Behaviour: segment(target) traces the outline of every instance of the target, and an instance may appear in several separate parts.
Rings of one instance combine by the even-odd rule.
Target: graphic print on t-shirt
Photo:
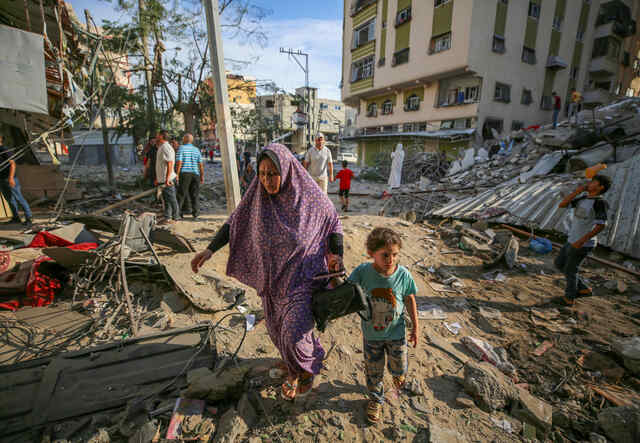
[[[396,298],[393,292],[392,288],[376,288],[371,291],[372,301],[371,299],[372,311],[372,326],[377,331],[382,331],[388,328],[388,327],[394,319],[396,308]]]

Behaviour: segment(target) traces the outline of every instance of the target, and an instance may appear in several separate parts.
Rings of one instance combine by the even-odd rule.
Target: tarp
[[[7,26],[0,25],[0,42],[5,42],[0,47],[0,104],[0,108],[4,108],[44,114],[48,114],[48,107],[45,74],[44,47],[43,36]]]

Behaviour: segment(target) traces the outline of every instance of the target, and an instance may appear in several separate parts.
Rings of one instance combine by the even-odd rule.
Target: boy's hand
[[[576,188],[576,192],[580,193],[583,192],[587,191],[587,186],[588,185],[584,184]]]
[[[414,348],[418,347],[417,346],[417,333],[416,329],[413,329],[410,333],[409,335],[408,342],[413,345]]]

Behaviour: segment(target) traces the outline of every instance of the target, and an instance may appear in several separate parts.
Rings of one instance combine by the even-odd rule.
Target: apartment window
[[[474,86],[470,87],[466,87],[465,90],[464,95],[464,99],[465,103],[471,102],[475,102],[479,100],[479,90],[480,90],[478,86]]]
[[[376,0],[354,0],[351,7],[351,14],[352,16],[356,14],[361,10],[370,5],[376,2]]]
[[[328,109],[328,104],[324,103],[320,103],[320,109]]]
[[[537,20],[539,18],[540,14],[540,5],[531,1],[529,3],[529,10],[528,15],[529,17]]]
[[[374,40],[375,38],[375,18],[373,20],[359,27],[354,30],[352,45],[352,49],[355,49],[364,45]]]
[[[446,120],[441,122],[440,129],[452,129],[454,124],[454,120]]]
[[[425,122],[421,122],[417,124],[418,131],[423,132],[427,130],[427,123]]]
[[[449,2],[451,0],[434,0],[434,7],[436,7],[436,8],[445,4]]]
[[[387,125],[382,127],[382,132],[387,133],[393,133],[394,131],[394,125]]]
[[[352,71],[351,82],[355,82],[364,79],[368,78],[373,77],[374,71],[374,57],[375,56],[371,55],[356,61],[352,65]]]
[[[524,122],[515,120],[513,120],[511,126],[511,130],[513,131],[517,131],[522,129],[523,127],[524,129]]]
[[[584,40],[584,30],[580,30],[580,28],[577,32],[576,36],[576,40],[579,42],[583,42]]]
[[[459,94],[460,89],[456,88],[448,90],[447,99],[447,105],[463,104],[464,100],[464,92],[463,90],[461,94]]]
[[[419,110],[420,104],[420,99],[417,95],[413,94],[407,100],[406,106],[405,107],[405,111],[415,111]]]
[[[384,66],[386,61],[385,57],[381,57],[378,62],[378,67],[380,67]]]
[[[397,13],[396,20],[396,27],[406,23],[411,20],[411,7],[402,10]]]
[[[367,117],[376,117],[377,115],[377,105],[376,103],[372,103],[367,106]]]
[[[523,47],[522,56],[522,61],[529,64],[534,64],[536,63],[535,50],[527,47]]]
[[[530,105],[532,102],[532,91],[528,89],[523,89],[522,94],[521,100],[521,104],[526,105]]]
[[[507,103],[510,102],[510,86],[506,84],[497,82],[496,83],[494,95],[494,100],[503,102]]]
[[[552,27],[557,31],[561,31],[564,18],[563,17],[555,16],[553,20]]]
[[[393,113],[393,104],[392,100],[387,100],[383,103],[382,108],[382,114],[385,115],[389,115]]]
[[[392,66],[400,65],[401,64],[408,63],[409,59],[409,54],[410,48],[407,48],[397,52],[393,55],[392,62]]]
[[[493,38],[492,51],[498,53],[505,53],[506,51],[505,41],[504,37],[495,34]]]
[[[334,110],[341,110],[341,106],[339,105],[335,105],[334,108]]]
[[[429,54],[441,52],[447,50],[451,48],[451,32],[444,34],[432,38],[431,41]]]
[[[466,118],[462,119],[458,119],[454,121],[453,128],[456,129],[463,129],[470,128],[471,126],[471,119],[469,118]]]
[[[413,123],[406,123],[404,124],[403,125],[403,132],[412,132],[414,131],[414,127]]]
[[[266,108],[274,108],[275,104],[273,100],[266,100],[266,105],[265,103]]]
[[[570,78],[573,80],[577,80],[579,71],[579,68],[577,67],[572,67],[571,70],[570,74]]]
[[[494,138],[492,129],[493,131],[494,129],[497,133],[501,133],[503,129],[503,120],[494,118],[487,118],[483,126],[483,139],[490,139]]]

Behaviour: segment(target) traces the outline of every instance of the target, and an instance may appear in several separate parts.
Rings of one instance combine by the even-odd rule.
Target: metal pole
[[[218,0],[203,0],[207,22],[210,48],[210,56],[214,89],[216,117],[216,131],[219,141],[223,167],[228,213],[233,212],[240,202],[240,191],[231,117],[228,99],[228,91],[226,79],[219,13]]]
[[[311,97],[310,98],[309,81],[309,63],[308,56],[309,55],[305,54],[305,86],[307,94],[307,117],[308,121],[307,122],[307,149],[311,144],[312,139],[311,128],[310,109],[311,105],[310,101]]]

